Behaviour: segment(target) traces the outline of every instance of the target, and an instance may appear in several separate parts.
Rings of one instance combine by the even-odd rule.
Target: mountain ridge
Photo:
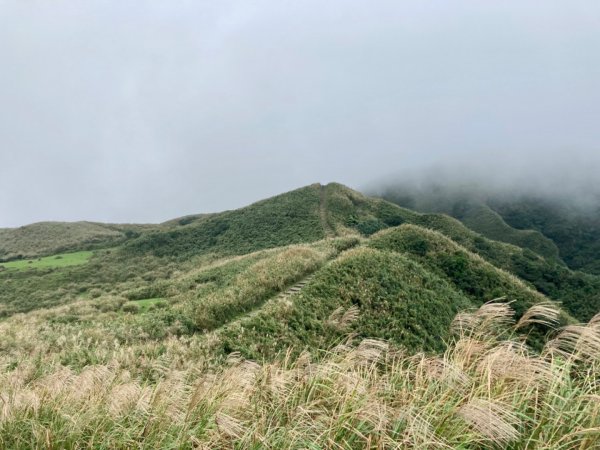
[[[571,271],[553,257],[535,253],[529,249],[489,240],[446,215],[417,213],[382,199],[371,198],[338,183],[323,185],[316,183],[266,199],[260,200],[240,209],[205,215],[193,215],[191,221],[174,219],[158,226],[108,225],[114,233],[121,233],[116,240],[97,243],[96,255],[87,266],[70,268],[70,277],[87,277],[100,287],[105,285],[111,277],[126,285],[128,277],[150,277],[133,272],[117,274],[105,267],[126,267],[130,261],[145,261],[138,266],[140,271],[149,270],[162,279],[180,265],[188,265],[196,259],[232,257],[292,245],[306,245],[330,238],[369,238],[384,230],[410,225],[425,228],[416,235],[423,235],[426,228],[431,229],[464,247],[465,251],[478,255],[491,265],[518,277],[538,292],[563,303],[570,313],[587,321],[600,307],[600,296],[594,292],[600,288],[600,279],[592,275],[582,275]],[[43,279],[60,278],[62,272],[46,268]],[[91,276],[86,272],[90,266],[99,268],[99,275]],[[44,290],[46,297],[56,298],[56,294]],[[39,298],[41,294],[32,291],[29,295]],[[71,247],[76,250],[82,247],[80,242]],[[70,295],[76,297],[78,293],[74,289]],[[413,252],[413,257],[418,259],[421,255]],[[405,249],[404,253],[411,254],[411,249]],[[25,277],[24,273],[12,276]],[[4,296],[16,296],[15,292]]]

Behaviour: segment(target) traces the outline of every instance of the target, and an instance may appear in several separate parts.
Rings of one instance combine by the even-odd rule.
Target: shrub
[[[94,302],[94,307],[95,307],[102,312],[118,311],[125,304],[126,300],[121,297],[114,297],[102,297]]]
[[[141,309],[140,305],[132,301],[126,303],[122,306],[122,310],[127,313],[131,313],[134,314],[138,313],[142,310]]]

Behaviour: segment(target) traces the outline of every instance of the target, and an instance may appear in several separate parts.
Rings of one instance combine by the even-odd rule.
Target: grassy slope
[[[17,228],[0,229],[0,261],[6,261],[22,259],[36,259],[44,256],[55,255],[59,253],[70,253],[78,251],[112,247],[119,245],[128,240],[155,229],[174,227],[178,224],[165,225],[131,224],[110,224],[86,222],[41,222]]]
[[[71,253],[61,254],[30,260],[19,260],[2,263],[0,264],[0,268],[19,270],[32,269],[65,267],[78,265],[87,263],[90,258],[94,253],[90,251],[82,251]]]
[[[406,224],[399,227],[383,231],[374,236],[368,244],[372,247],[385,251],[392,251],[410,255],[432,271],[445,278],[459,291],[473,302],[479,305],[490,299],[504,297],[511,301],[515,301],[514,307],[518,314],[522,314],[524,310],[535,304],[546,300],[543,295],[525,285],[520,279],[496,267],[477,255],[470,252],[447,237],[438,232],[413,225]]]
[[[494,265],[511,273],[534,286],[537,290],[551,298],[560,301],[568,311],[580,320],[587,321],[600,310],[600,277],[580,272],[573,271],[552,259],[546,259],[529,250],[501,242],[490,240],[468,229],[459,221],[448,216],[436,214],[426,214],[419,217],[416,224],[439,231],[470,251],[479,255]]]
[[[161,257],[174,257],[185,259],[193,256],[212,252],[224,255],[232,255],[248,253],[258,250],[297,243],[313,242],[323,238],[324,234],[319,215],[320,189],[319,185],[313,185],[262,201],[241,209],[208,216],[197,223],[167,231],[159,231],[145,235],[123,247],[123,253],[137,255],[149,253]]]
[[[460,220],[473,230],[491,239],[508,243],[529,249],[547,258],[558,259],[559,253],[556,244],[541,233],[533,229],[517,229],[510,226],[492,209],[486,203],[486,198],[478,193],[478,186],[472,186],[468,189],[423,188],[420,192],[407,188],[391,188],[382,194],[384,198],[400,206],[404,206],[425,213],[440,213],[447,214]]]
[[[318,272],[306,288],[290,302],[284,302],[260,311],[246,320],[239,321],[221,330],[217,335],[216,353],[238,351],[248,357],[259,359],[271,359],[287,347],[293,347],[296,352],[312,348],[326,348],[341,341],[350,331],[361,337],[374,337],[387,339],[411,349],[439,350],[443,347],[450,323],[456,312],[473,305],[470,301],[447,282],[417,263],[404,256],[365,248],[359,248],[348,251]],[[359,318],[354,322],[343,323],[343,314],[353,307],[359,310]]]
[[[48,355],[0,373],[3,404],[0,419],[0,447],[13,449],[138,448],[222,449],[243,448],[305,449],[310,448],[458,448],[468,450],[499,449],[591,449],[600,446],[597,381],[600,368],[593,347],[578,336],[599,337],[598,329],[592,325],[565,330],[538,355],[530,351],[515,334],[510,311],[500,305],[489,305],[471,314],[461,316],[461,322],[474,325],[456,334],[446,353],[438,355],[409,355],[385,341],[369,339],[353,345],[338,346],[323,355],[316,351],[262,365],[232,355],[219,370],[206,372],[191,340],[171,339],[142,353],[122,347],[110,364],[94,364],[79,372],[56,364]],[[62,336],[52,342],[53,350],[84,347],[87,337]],[[151,366],[161,382],[149,384],[132,375],[140,363]],[[0,331],[10,338],[29,338],[33,348],[44,343],[18,328],[0,325]]]
[[[130,240],[110,253],[102,251],[86,266],[63,271],[48,269],[33,271],[30,275],[0,274],[0,279],[6,279],[6,288],[0,292],[0,300],[5,315],[38,307],[46,307],[70,301],[81,295],[87,296],[111,292],[120,296],[129,289],[143,289],[137,298],[161,297],[173,271],[185,269],[196,258],[222,257],[242,254],[292,243],[313,242],[323,238],[327,230],[339,235],[350,234],[370,235],[388,227],[409,223],[437,229],[497,266],[525,279],[546,295],[563,302],[570,312],[581,319],[586,319],[593,315],[600,301],[598,297],[598,280],[591,276],[573,273],[560,265],[515,248],[485,239],[439,215],[423,215],[401,208],[382,200],[370,199],[337,183],[325,186],[313,185],[259,202],[242,209],[203,217],[189,224],[173,226],[143,233],[139,238]],[[323,215],[324,195],[326,210]]]
[[[512,226],[519,229],[535,229],[554,241],[560,250],[560,256],[570,267],[591,273],[600,274],[600,260],[598,256],[600,252],[600,210],[580,209],[544,199],[532,197],[524,197],[516,199],[495,199],[490,202],[491,206]]]
[[[59,253],[71,248],[88,244],[108,243],[117,241],[124,236],[121,232],[104,225],[85,222],[64,223],[60,222],[41,222],[17,228],[7,229],[0,229],[0,259],[7,260],[18,257],[31,258]]]
[[[462,216],[458,218],[469,228],[493,240],[509,243],[525,249],[529,249],[547,258],[559,261],[559,250],[555,243],[537,231],[530,229],[516,229],[510,226],[504,221],[502,217],[486,205],[482,205],[484,204],[468,208]]]
[[[222,352],[239,351],[247,357],[258,358],[270,357],[282,350],[281,343],[299,350],[312,347],[321,348],[333,345],[346,332],[331,324],[331,315],[340,308],[345,311],[352,307],[358,307],[361,319],[349,328],[360,337],[379,337],[412,349],[439,350],[443,345],[450,321],[457,311],[479,305],[492,298],[504,296],[513,301],[518,316],[534,304],[549,300],[514,276],[498,268],[439,233],[412,225],[406,224],[374,234],[366,243],[367,247],[350,251],[317,273],[312,282],[291,305],[285,304],[263,311],[249,319],[232,325],[219,334]],[[566,314],[562,320],[572,320]],[[542,341],[538,335],[534,340]]]
[[[316,184],[267,199],[237,210],[211,215],[183,227],[149,233],[127,244],[123,249],[124,254],[150,254],[185,259],[197,255],[212,253],[223,255],[235,255],[292,244],[314,242],[324,238],[332,230],[338,235],[353,233],[369,235],[381,229],[403,223],[409,218],[416,217],[415,213],[395,206],[385,201],[371,199],[342,185],[333,183],[326,186]]]

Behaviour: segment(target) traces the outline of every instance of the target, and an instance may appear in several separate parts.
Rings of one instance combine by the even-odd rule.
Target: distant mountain
[[[420,212],[431,212],[448,214],[458,219],[471,229],[491,239],[509,243],[531,250],[545,257],[567,264],[570,268],[600,275],[600,204],[593,206],[588,205],[584,206],[579,205],[576,198],[559,198],[537,194],[508,194],[504,192],[496,192],[476,186],[460,187],[432,184],[424,187],[415,188],[411,186],[401,185],[388,187],[377,195],[400,206],[407,207]]]
[[[518,198],[505,198],[501,197],[489,199],[489,204],[510,226],[520,230],[530,229],[535,230],[552,240],[559,250],[560,256],[571,268],[597,274],[600,274],[600,203],[592,207],[588,206],[582,207],[570,201],[561,201],[535,196],[522,196]]]

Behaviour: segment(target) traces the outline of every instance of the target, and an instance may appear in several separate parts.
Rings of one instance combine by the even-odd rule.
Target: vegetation
[[[459,311],[470,306],[470,301],[457,292],[446,282],[417,263],[401,255],[364,248],[356,248],[346,252],[319,271],[304,289],[290,301],[286,299],[268,304],[253,315],[232,323],[215,333],[212,351],[223,355],[232,352],[238,352],[248,358],[259,360],[270,360],[289,347],[295,355],[306,349],[327,348],[341,341],[348,331],[359,337],[370,337],[390,340],[412,350],[442,350],[453,317]]]
[[[316,270],[325,261],[326,255],[308,247],[296,247],[287,249],[271,258],[259,261],[237,276],[233,281],[232,285],[204,296],[198,306],[195,315],[196,324],[200,330],[212,330],[244,313],[248,312],[258,306],[268,298],[283,290],[287,286]]]
[[[508,199],[501,196],[487,198],[477,194],[477,187],[467,190],[439,189],[433,188],[414,191],[405,188],[389,189],[383,196],[402,205],[409,205],[421,211],[445,212],[461,220],[462,224],[441,214],[420,214],[411,223],[439,231],[485,259],[492,264],[509,272],[527,282],[541,293],[561,302],[568,311],[580,320],[589,320],[600,308],[600,276],[594,274],[600,248],[600,221],[593,212],[558,205],[554,202],[537,198]],[[576,268],[585,268],[589,273],[570,270],[568,266]],[[504,217],[512,225],[522,229],[513,228],[505,222]],[[466,228],[463,224],[482,234],[477,234]],[[501,245],[512,242],[513,246]]]
[[[566,310],[580,320],[587,321],[600,310],[600,278],[586,273],[571,271],[563,264],[552,259],[547,259],[529,250],[500,242],[488,239],[468,229],[458,221],[447,216],[436,214],[427,214],[419,217],[418,223],[424,227],[436,230],[471,252],[480,256],[495,266],[509,272],[530,284],[541,293],[562,303]]]
[[[537,354],[526,348],[514,332],[535,323],[553,324],[557,312],[551,308],[531,309],[519,323],[513,323],[509,306],[490,302],[473,312],[459,314],[453,322],[453,337],[446,351],[441,355],[409,354],[382,340],[366,339],[355,344],[344,342],[324,352],[302,353],[297,359],[285,354],[272,363],[258,364],[232,353],[221,368],[207,372],[194,358],[191,342],[173,338],[163,344],[163,352],[154,356],[156,369],[161,372],[161,382],[152,384],[141,382],[120,362],[90,365],[78,373],[47,358],[27,360],[1,375],[3,405],[0,418],[0,446],[17,450],[33,448],[64,449],[101,446],[108,448],[370,448],[516,448],[594,448],[600,445],[598,387],[600,329],[597,322],[564,328]],[[56,342],[61,347],[85,345],[63,338]],[[126,358],[130,366],[136,363],[135,353]],[[12,334],[27,331],[11,327]],[[41,343],[31,336],[33,346]]]
[[[491,239],[512,244],[522,248],[530,250],[549,259],[559,260],[559,250],[555,243],[541,234],[537,231],[530,229],[516,229],[508,225],[501,216],[486,205],[478,205],[467,209],[462,216],[458,217],[466,226],[479,233]]]
[[[459,220],[469,228],[490,239],[512,244],[532,251],[547,258],[559,260],[559,251],[556,243],[536,230],[529,227],[514,228],[506,223],[501,215],[489,206],[487,198],[479,193],[480,186],[471,186],[467,189],[460,189],[450,186],[431,186],[419,191],[406,187],[388,188],[383,194],[384,198],[400,206],[408,207],[421,212],[428,213],[447,214]]]
[[[182,227],[148,233],[126,245],[122,253],[139,255],[149,253],[159,257],[175,257],[179,259],[186,259],[199,254],[216,253],[223,255],[237,255],[264,249],[299,243],[313,242],[322,239],[325,235],[320,220],[319,210],[320,200],[320,186],[314,185],[259,202],[242,209],[210,216],[198,222]]]
[[[188,216],[155,226],[106,226],[123,234],[115,240],[99,241],[92,251],[71,252],[3,263],[0,281],[0,448],[386,448],[593,448],[599,444],[598,388],[600,337],[600,276],[572,271],[557,257],[484,237],[446,215],[417,213],[382,200],[372,199],[338,184],[313,185],[225,213]]]
[[[518,229],[531,229],[536,230],[553,240],[560,251],[561,258],[572,268],[600,275],[600,262],[598,258],[600,251],[600,211],[591,207],[582,207],[563,203],[533,196],[524,196],[518,199],[494,199],[490,202],[493,208],[512,226]]]
[[[42,256],[52,255],[63,252],[82,249],[84,247],[92,247],[96,245],[110,245],[120,241],[124,237],[124,233],[107,225],[87,222],[64,223],[60,222],[42,222],[12,229],[0,229],[0,261],[8,261],[14,259],[33,259]]]
[[[28,269],[51,268],[74,266],[87,263],[94,253],[90,251],[83,251],[64,254],[59,254],[51,256],[38,258],[34,260],[19,260],[1,263],[0,266],[6,269],[12,269],[21,270]]]

